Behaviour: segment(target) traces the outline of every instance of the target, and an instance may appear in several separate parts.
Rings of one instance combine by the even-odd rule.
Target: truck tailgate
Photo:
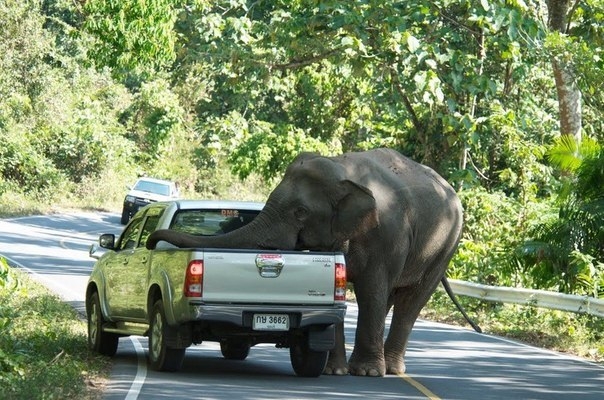
[[[343,254],[336,253],[286,252],[235,250],[204,250],[203,294],[202,299],[206,302],[272,304],[296,304],[301,305],[334,304],[335,261],[344,263]]]

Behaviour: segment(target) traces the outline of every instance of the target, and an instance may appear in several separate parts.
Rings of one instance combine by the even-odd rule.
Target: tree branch
[[[324,53],[297,60],[293,60],[287,63],[279,64],[269,64],[269,68],[283,71],[286,70],[295,69],[311,65],[315,63],[324,59],[328,58],[336,53],[342,49],[340,48],[335,48]]]
[[[422,134],[419,136],[423,138],[423,127],[413,108],[413,106],[404,92],[401,84],[398,78],[397,71],[390,67],[390,73],[392,81],[397,91],[401,97],[403,101],[404,106],[410,115],[412,121],[418,133]]]

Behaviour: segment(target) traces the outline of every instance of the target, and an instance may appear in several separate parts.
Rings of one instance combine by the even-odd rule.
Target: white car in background
[[[126,225],[133,215],[141,208],[151,203],[159,201],[167,201],[179,199],[180,195],[177,183],[172,181],[146,177],[142,177],[137,180],[133,187],[128,187],[129,191],[124,199],[123,208],[121,218],[121,224]]]

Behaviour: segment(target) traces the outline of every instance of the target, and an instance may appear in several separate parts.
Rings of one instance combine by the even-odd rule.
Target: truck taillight
[[[334,301],[345,301],[346,299],[347,280],[346,277],[346,268],[344,263],[335,263],[335,273],[334,296]]]
[[[191,260],[188,266],[186,272],[184,287],[184,295],[187,297],[202,297],[203,277],[203,260]]]

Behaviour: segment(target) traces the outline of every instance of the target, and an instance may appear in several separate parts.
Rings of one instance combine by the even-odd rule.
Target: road
[[[147,370],[145,355],[148,340],[142,337],[121,338],[112,373],[104,398],[109,400],[120,399],[361,399],[536,399],[578,399],[587,400],[604,398],[604,367],[589,362],[464,329],[425,321],[418,321],[411,336],[406,358],[407,373],[400,376],[389,376],[382,378],[322,376],[318,378],[299,378],[294,375],[287,350],[265,345],[253,347],[246,361],[229,361],[222,359],[217,344],[207,343],[189,348],[182,371],[176,373],[163,373]],[[93,262],[88,256],[89,245],[96,241],[100,233],[118,233],[122,230],[117,213],[74,213],[48,216],[35,216],[0,220],[0,255],[8,259],[11,265],[23,268],[80,311],[84,310],[84,290]],[[356,321],[356,305],[350,304],[346,322],[347,348],[351,352]]]

